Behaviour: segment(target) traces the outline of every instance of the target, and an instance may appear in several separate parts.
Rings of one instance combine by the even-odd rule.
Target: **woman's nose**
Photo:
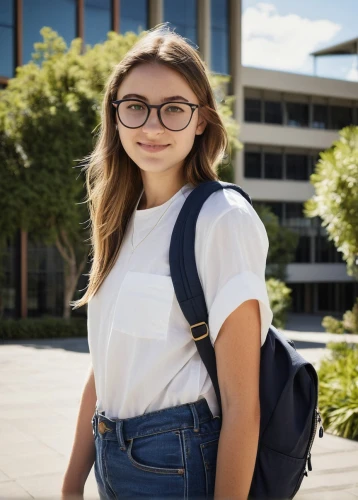
[[[145,130],[151,131],[160,130],[160,131],[164,130],[164,128],[159,119],[157,109],[151,107],[150,111],[149,116],[146,122],[143,126],[143,131],[147,131]]]

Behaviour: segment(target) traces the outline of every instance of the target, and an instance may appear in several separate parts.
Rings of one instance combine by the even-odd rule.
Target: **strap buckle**
[[[209,331],[208,326],[205,322],[201,322],[190,326],[191,334],[192,334],[192,338],[196,341],[200,340],[208,336],[209,335]],[[196,337],[196,338],[193,336],[192,329],[196,327],[200,326],[202,325],[206,325],[206,333],[203,335],[199,337]]]

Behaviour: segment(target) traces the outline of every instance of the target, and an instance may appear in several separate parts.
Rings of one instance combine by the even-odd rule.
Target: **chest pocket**
[[[174,294],[174,288],[170,276],[159,275],[139,272],[129,271],[125,276],[119,291],[115,308],[113,320],[113,328],[131,336],[150,339],[165,340],[167,336],[169,320]]]

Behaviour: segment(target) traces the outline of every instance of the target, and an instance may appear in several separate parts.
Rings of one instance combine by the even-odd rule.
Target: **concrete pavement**
[[[87,338],[7,342],[0,345],[0,409],[1,413],[0,440],[0,500],[44,499],[59,499],[63,474],[67,465],[72,445],[80,398],[90,361]],[[296,499],[301,500],[339,500],[358,499],[358,442],[337,437],[325,433],[324,438],[318,439],[318,432],[312,448],[312,462],[313,470],[304,480]],[[282,330],[287,336],[292,337],[299,352],[317,367],[322,356],[326,356],[325,337],[310,336],[311,327],[302,334],[304,341],[299,341],[297,325],[298,318],[290,318],[289,325],[293,330]],[[85,500],[99,499],[92,469],[85,488]]]

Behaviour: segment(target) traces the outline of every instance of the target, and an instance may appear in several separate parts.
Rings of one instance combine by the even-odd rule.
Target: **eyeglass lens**
[[[179,130],[185,128],[190,121],[192,114],[192,109],[190,105],[185,103],[168,103],[160,109],[161,120],[166,128],[173,130]],[[125,126],[134,128],[142,126],[146,120],[149,112],[149,110],[142,102],[134,100],[129,101],[124,101],[119,104],[117,112],[120,120]]]

